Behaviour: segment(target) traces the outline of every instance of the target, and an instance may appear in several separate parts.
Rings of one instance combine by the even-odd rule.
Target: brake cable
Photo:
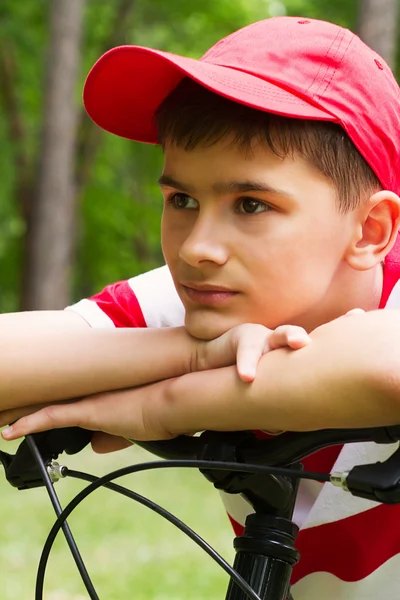
[[[92,433],[78,428],[55,430],[29,436],[21,443],[15,456],[0,451],[0,459],[5,469],[7,480],[17,489],[27,489],[45,484],[57,517],[43,549],[38,571],[35,600],[42,600],[44,578],[47,560],[57,533],[62,529],[91,600],[99,600],[66,520],[79,503],[102,485],[141,503],[159,514],[175,525],[201,547],[222,567],[249,598],[256,600],[261,599],[245,580],[214,550],[203,539],[176,517],[155,503],[124,487],[111,483],[112,480],[127,474],[151,469],[179,467],[199,469],[217,488],[236,493],[244,492],[254,507],[260,501],[275,508],[288,498],[291,490],[290,482],[299,478],[330,482],[355,495],[377,501],[389,503],[400,503],[400,448],[385,461],[353,467],[349,472],[328,474],[307,472],[293,467],[289,468],[272,465],[248,464],[250,458],[259,463],[268,460],[289,464],[324,446],[351,441],[373,441],[377,443],[392,443],[400,439],[400,426],[350,430],[329,430],[299,434],[289,432],[269,440],[257,440],[251,432],[228,433],[204,432],[200,438],[187,438],[183,436],[167,442],[135,442],[161,456],[184,456],[184,460],[169,460],[129,466],[99,478],[61,466],[54,461],[62,451],[72,454],[78,452],[89,443]],[[92,482],[84,489],[62,510],[53,486],[54,482],[66,475]],[[262,488],[257,478],[264,475]],[[291,509],[289,505],[284,510],[289,515]]]

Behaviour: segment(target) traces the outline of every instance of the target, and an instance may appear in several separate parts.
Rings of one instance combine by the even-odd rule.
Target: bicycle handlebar
[[[236,556],[233,570],[251,584],[250,593],[261,598],[289,598],[288,593],[291,568],[298,559],[298,553],[293,545],[298,530],[291,520],[301,470],[293,471],[293,465],[305,457],[327,446],[355,442],[395,443],[400,439],[400,425],[376,428],[325,430],[298,433],[288,432],[266,439],[259,439],[254,432],[204,432],[198,437],[181,436],[172,440],[162,441],[134,441],[140,446],[164,459],[177,459],[183,462],[194,459],[201,472],[219,489],[223,489],[229,493],[242,493],[256,509],[246,523],[245,534],[235,539]],[[63,428],[29,436],[19,446],[14,456],[0,451],[0,460],[3,464],[8,481],[19,489],[26,489],[43,485],[45,480],[42,471],[46,474],[45,468],[64,451],[70,454],[79,453],[90,441],[92,432],[78,428]],[[349,473],[330,474],[324,481],[335,483],[355,495],[381,502],[400,503],[400,448],[384,462],[353,467]],[[231,579],[226,599],[233,600],[243,598],[243,592]],[[263,571],[255,574],[252,555],[263,561]],[[35,437],[36,451],[32,452],[29,443],[33,443],[30,437]],[[276,571],[276,565],[283,565],[285,572]],[[304,473],[315,479],[318,473]],[[45,571],[37,580],[42,582]]]
[[[134,442],[164,459],[201,459],[237,462],[237,463],[270,466],[290,466],[317,451],[328,446],[354,442],[374,442],[378,444],[391,444],[400,440],[400,425],[386,427],[355,429],[330,429],[300,433],[288,432],[266,439],[260,439],[252,432],[223,433],[219,432],[203,432],[200,437],[181,436],[172,440],[152,442]],[[348,472],[331,474],[330,482],[355,495],[372,500],[391,504],[400,502],[400,448],[384,462],[355,466]],[[282,489],[278,486],[268,490],[264,480],[262,486],[257,485],[257,481],[252,481],[252,493],[256,492],[256,499],[266,502],[268,496],[270,505],[285,505],[285,499],[290,499],[290,491],[284,483]],[[233,479],[214,471],[211,475],[202,469],[203,474],[219,489],[236,493],[243,491],[250,498],[247,482],[235,476]],[[277,482],[276,478],[271,478],[270,483]]]
[[[400,425],[386,427],[355,429],[330,429],[307,432],[287,432],[268,439],[260,439],[252,432],[203,432],[200,437],[180,436],[171,440],[161,441],[135,441],[136,444],[164,459],[177,460],[190,460],[197,459],[214,461],[218,460],[246,464],[254,464],[270,466],[282,466],[291,465],[322,448],[333,445],[355,442],[395,443],[400,439]],[[346,480],[335,479],[331,482],[354,494],[377,501],[393,503],[400,501],[400,465],[398,457],[399,450],[390,462],[354,467],[346,476]],[[78,428],[65,428],[35,434],[36,442],[43,458],[45,464],[57,458],[64,450],[69,454],[80,452],[90,441],[92,432]],[[7,479],[10,484],[19,489],[27,489],[43,485],[43,480],[25,440],[20,445],[14,456],[0,451],[0,460],[4,467]]]
[[[239,462],[272,466],[277,465],[290,465],[323,448],[329,446],[355,442],[374,442],[380,444],[389,444],[400,440],[400,425],[386,427],[351,429],[328,429],[306,432],[288,432],[266,439],[260,439],[252,432],[235,433],[225,432],[218,433],[219,438],[222,442],[236,436],[237,450],[236,458]],[[131,441],[152,453],[162,458],[172,460],[186,459],[190,460],[202,457],[204,453],[204,446],[207,441],[203,434],[199,437],[180,436],[171,440],[155,441]]]

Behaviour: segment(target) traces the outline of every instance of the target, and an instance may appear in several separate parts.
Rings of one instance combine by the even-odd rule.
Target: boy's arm
[[[84,300],[64,311],[42,311],[0,314],[0,411],[17,407],[38,404],[95,393],[102,390],[134,386],[182,373],[183,363],[189,359],[190,338],[185,335],[178,335],[180,343],[176,345],[176,333],[133,332],[137,328],[166,325],[172,327],[183,325],[182,308],[167,267],[162,267],[151,272],[109,286],[90,300]],[[159,370],[150,355],[160,336],[162,343],[159,351],[165,350]],[[146,340],[147,359],[138,348]],[[174,361],[179,355],[178,364]],[[175,345],[171,352],[171,343]]]
[[[234,367],[188,374],[172,380],[160,382],[134,390],[105,394],[67,405],[53,407],[48,411],[42,411],[23,419],[14,425],[10,439],[38,430],[74,425],[135,439],[166,439],[180,434],[204,430],[240,430],[255,429],[300,431],[330,428],[369,427],[400,424],[400,311],[382,310],[354,316],[350,319],[339,319],[317,329],[311,335],[312,343],[300,350],[279,349],[267,354],[261,359],[255,380],[249,384],[241,382]]]
[[[72,398],[107,390],[126,388],[180,375],[189,371],[189,362],[194,350],[194,340],[188,336],[183,327],[157,330],[125,328],[113,329],[93,329],[78,315],[69,311],[37,312],[0,315],[0,410],[33,404]]]
[[[4,404],[0,413],[0,427],[38,409],[31,404],[45,405],[51,402],[75,398],[84,395],[139,386],[180,376],[192,371],[216,369],[237,363],[236,368],[241,380],[250,381],[254,378],[258,361],[263,354],[282,345],[288,345],[293,348],[301,348],[309,342],[309,337],[302,328],[291,326],[284,326],[272,331],[258,324],[239,325],[213,341],[204,342],[191,337],[184,328],[144,329],[86,329],[78,331],[50,332],[46,331],[40,335],[25,332],[21,335],[10,335],[7,346],[7,356],[0,354],[0,388],[5,398],[11,398],[9,404]],[[13,355],[18,356],[18,364],[13,359]]]
[[[0,314],[0,347],[1,341],[15,334],[27,333],[28,334],[40,334],[43,332],[51,332],[55,330],[62,332],[83,330],[91,327],[80,315],[72,311],[62,310],[45,310],[41,311],[32,311]]]
[[[260,429],[303,431],[331,428],[353,428],[386,426],[400,423],[400,310],[379,310],[336,320],[320,327],[311,334],[312,343],[297,352],[282,348],[265,356],[260,361],[256,379],[251,385],[242,384],[231,368],[222,369],[218,372],[194,373],[175,380],[160,393],[155,411],[162,414],[154,414],[154,423],[161,423],[170,436],[193,428],[225,430]],[[201,393],[195,393],[201,380]]]
[[[108,389],[118,389],[122,387],[141,384],[156,380],[158,374],[154,368],[143,373],[142,364],[137,355],[121,357],[121,352],[126,351],[127,339],[142,342],[143,335],[120,334],[115,329],[132,329],[150,327],[177,327],[183,325],[183,308],[177,295],[167,266],[108,286],[90,299],[83,300],[63,311],[38,311],[0,315],[0,410],[75,397]],[[182,373],[182,369],[170,368],[171,353],[167,352],[159,376],[171,377],[175,373]],[[91,328],[102,331],[92,336]],[[108,339],[112,339],[114,345],[108,348]],[[101,345],[101,340],[105,340],[106,346]],[[116,374],[110,377],[111,369]],[[114,370],[115,361],[119,364]],[[127,370],[120,374],[126,365]]]

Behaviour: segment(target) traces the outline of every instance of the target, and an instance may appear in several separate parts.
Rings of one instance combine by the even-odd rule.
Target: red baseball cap
[[[119,136],[142,142],[157,143],[157,132],[153,116],[156,109],[185,76],[218,94],[234,101],[260,110],[294,118],[330,121],[341,125],[380,180],[384,188],[400,193],[400,89],[390,69],[384,60],[350,31],[328,22],[292,17],[277,17],[254,23],[239,30],[218,42],[199,60],[139,46],[122,46],[111,49],[98,60],[89,73],[84,88],[84,103],[89,116],[102,128]]]

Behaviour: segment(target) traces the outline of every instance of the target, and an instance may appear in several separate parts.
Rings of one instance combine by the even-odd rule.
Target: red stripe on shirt
[[[375,507],[344,519],[301,530],[296,541],[296,546],[300,552],[301,557],[299,562],[293,569],[291,580],[292,585],[306,576],[316,572],[328,572],[346,582],[352,582],[360,580],[366,577],[395,555],[400,553],[400,506],[379,504]],[[243,535],[244,528],[230,517],[229,517],[236,535]]]
[[[132,289],[127,281],[120,281],[103,289],[101,292],[90,298],[112,321],[115,327],[131,327],[142,328],[147,327],[140,305]]]
[[[390,253],[385,259],[383,267],[383,288],[379,308],[381,309],[385,307],[394,287],[399,280],[400,270],[400,236],[398,235],[396,242]]]
[[[293,584],[308,574],[319,571],[329,572],[344,581],[351,582],[357,581],[366,577],[388,560],[400,552],[400,506],[380,504],[373,508],[344,519],[301,530],[296,545],[301,554],[301,559],[293,570],[292,579]]]

